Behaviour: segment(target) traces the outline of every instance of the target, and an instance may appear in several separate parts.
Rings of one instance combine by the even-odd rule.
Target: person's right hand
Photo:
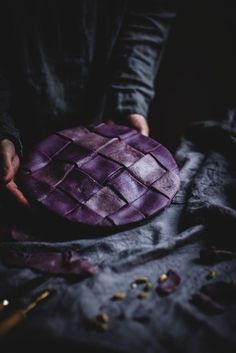
[[[20,164],[20,159],[15,149],[14,143],[8,139],[4,139],[0,141],[0,185],[6,190],[9,195],[13,197],[15,201],[16,201],[24,206],[30,206],[27,200],[23,194],[19,189],[14,180],[16,174],[19,168]]]

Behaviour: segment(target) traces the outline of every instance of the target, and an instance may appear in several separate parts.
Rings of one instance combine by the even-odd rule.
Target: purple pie
[[[74,224],[104,227],[124,226],[143,221],[156,214],[168,206],[179,188],[179,175],[177,165],[169,151],[159,143],[153,139],[142,135],[135,130],[121,125],[101,123],[103,124],[72,128],[57,132],[41,142],[31,153],[23,163],[20,173],[20,181],[22,189],[31,202],[42,207],[47,211]]]

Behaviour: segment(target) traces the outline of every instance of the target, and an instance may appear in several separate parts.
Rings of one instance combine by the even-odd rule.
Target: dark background
[[[236,95],[236,72],[235,68],[236,62],[236,1],[211,1],[180,1],[177,18],[173,24],[157,78],[156,87],[156,96],[150,110],[150,122],[152,135],[174,151],[187,124],[193,121],[215,119],[221,119],[225,117],[229,108],[235,107]]]

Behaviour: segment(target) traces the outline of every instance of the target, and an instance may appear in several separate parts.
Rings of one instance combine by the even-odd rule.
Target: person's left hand
[[[17,153],[13,142],[7,139],[0,140],[0,192],[6,193],[6,197],[24,206],[29,207],[29,203],[28,201],[20,190],[15,182],[15,177],[20,165],[20,161],[19,157]]]
[[[149,126],[147,121],[144,116],[143,116],[139,114],[130,114],[127,119],[127,125],[134,128],[135,129],[142,134],[146,136],[149,136]],[[107,123],[114,123],[114,121],[112,120],[108,120]]]

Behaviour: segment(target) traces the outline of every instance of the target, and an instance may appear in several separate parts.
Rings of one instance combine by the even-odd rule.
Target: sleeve
[[[9,13],[8,8],[5,3],[1,3],[0,10],[0,48],[1,52],[0,59],[0,141],[6,138],[10,140],[14,143],[16,149],[20,157],[22,154],[22,145],[19,132],[11,115],[11,88],[10,81],[6,68],[6,60],[8,60],[7,55],[9,46],[11,46],[11,42],[9,32]]]
[[[4,78],[2,73],[0,71],[0,141],[6,138],[10,140],[14,143],[16,149],[20,156],[21,154],[22,156],[22,146],[18,129],[17,129],[13,120],[10,113],[10,87],[9,83],[6,78]]]
[[[113,51],[110,78],[107,94],[107,100],[105,114],[106,118],[110,118],[119,121],[134,113],[143,115],[144,117],[148,116],[149,107],[155,93],[155,80],[164,47],[172,21],[175,17],[176,13],[176,2],[173,0],[128,0],[126,12],[116,45]]]

